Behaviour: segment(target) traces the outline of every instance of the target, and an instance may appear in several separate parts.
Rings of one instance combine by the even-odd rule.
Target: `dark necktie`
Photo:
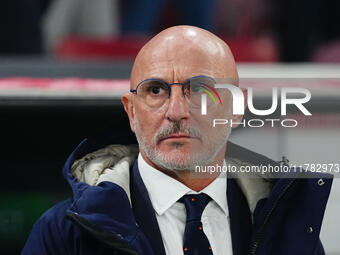
[[[209,241],[203,231],[203,225],[202,227],[201,217],[204,209],[208,203],[211,199],[208,195],[201,193],[203,194],[191,195],[185,195],[178,201],[184,203],[186,210],[187,216],[185,230],[184,235],[183,250],[185,255],[208,255],[213,254]]]

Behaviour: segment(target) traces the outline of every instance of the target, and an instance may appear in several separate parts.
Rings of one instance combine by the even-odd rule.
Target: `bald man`
[[[135,133],[139,145],[126,145],[118,138],[107,138],[103,141],[84,140],[68,158],[62,173],[73,189],[73,197],[58,204],[49,210],[36,222],[22,254],[84,254],[199,255],[212,254],[216,255],[237,254],[325,254],[319,238],[320,228],[332,181],[328,179],[272,179],[267,176],[260,178],[248,178],[234,173],[233,178],[224,171],[199,172],[195,170],[216,166],[220,168],[263,165],[280,166],[278,163],[227,141],[232,128],[242,120],[242,116],[233,114],[231,92],[215,87],[218,80],[238,87],[238,74],[233,56],[228,46],[220,39],[208,31],[189,26],[177,26],[164,30],[148,42],[141,50],[136,58],[131,75],[130,91],[122,96],[122,101],[129,118],[131,130]],[[205,92],[217,97],[221,104],[209,103],[209,114],[202,115],[200,105]],[[235,125],[214,128],[211,121],[216,117],[231,120]]]

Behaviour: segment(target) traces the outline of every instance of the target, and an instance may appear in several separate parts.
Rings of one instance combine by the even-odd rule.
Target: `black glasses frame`
[[[149,78],[142,81],[136,86],[136,89],[130,89],[130,92],[133,93],[137,94],[138,87],[144,83],[144,82],[151,81],[157,81],[161,83],[167,87],[168,89],[168,98],[170,98],[171,92],[171,86],[174,85],[181,85],[182,87],[183,96],[186,97],[184,89],[186,85],[190,84],[190,83],[192,79],[201,78],[206,78],[210,79],[215,83],[216,83],[215,79],[209,76],[199,75],[200,76],[195,76],[188,79],[183,83],[177,83],[179,82],[173,83],[168,83],[160,79],[154,78]]]

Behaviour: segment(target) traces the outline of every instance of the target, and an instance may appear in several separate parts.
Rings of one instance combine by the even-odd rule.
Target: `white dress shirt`
[[[146,163],[140,153],[138,159],[138,166],[141,177],[146,187],[156,215],[162,237],[165,250],[167,255],[183,255],[183,240],[186,221],[186,212],[184,204],[177,201],[185,194],[199,194],[183,184]],[[215,179],[212,183],[199,192],[209,195],[212,199],[207,205],[203,211],[201,219],[204,231],[210,243],[214,255],[232,255],[232,246],[229,222],[229,217],[226,190],[227,192],[227,186],[226,173],[222,172],[219,177]]]

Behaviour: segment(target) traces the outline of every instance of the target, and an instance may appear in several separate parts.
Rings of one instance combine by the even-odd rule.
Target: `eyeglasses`
[[[196,107],[200,106],[203,93],[210,93],[209,90],[216,92],[214,88],[215,83],[216,83],[214,79],[208,76],[196,76],[187,80],[183,83],[168,83],[160,79],[151,78],[142,81],[137,85],[136,89],[131,89],[130,92],[135,93],[140,100],[151,108],[157,108],[162,106],[170,98],[171,92],[171,86],[176,85],[182,86],[182,90],[184,98],[188,100],[191,106]]]

